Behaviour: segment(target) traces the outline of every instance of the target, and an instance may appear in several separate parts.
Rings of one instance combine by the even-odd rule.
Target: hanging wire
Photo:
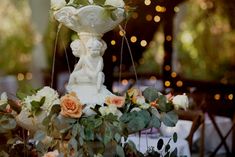
[[[134,61],[132,53],[130,46],[130,45],[127,38],[125,33],[125,29],[123,29],[123,28],[120,24],[119,26],[120,30],[124,32],[123,39],[125,39],[127,46],[131,59],[132,64],[135,77],[137,86],[138,86],[138,79],[136,70]],[[121,55],[122,57],[122,54]]]
[[[70,64],[69,63],[68,53],[63,40],[62,41],[62,42],[65,54],[67,66],[68,68],[69,74],[71,74]]]
[[[56,50],[57,46],[59,32],[62,26],[62,23],[60,23],[57,28],[57,31],[55,41],[53,55],[52,69],[51,76],[51,83],[50,87],[52,88],[53,86],[54,80],[54,76],[55,64],[55,60],[56,54],[57,48]]]

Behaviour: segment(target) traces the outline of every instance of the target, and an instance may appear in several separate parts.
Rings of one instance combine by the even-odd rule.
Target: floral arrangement
[[[186,95],[182,95],[172,96],[171,94],[163,95],[154,88],[150,87],[146,88],[143,92],[135,88],[129,89],[124,96],[111,96],[107,97],[103,105],[96,104],[95,106],[90,108],[94,114],[87,115],[84,111],[86,104],[82,104],[79,99],[79,96],[74,93],[68,93],[60,97],[58,93],[53,89],[49,87],[45,87],[36,91],[34,90],[29,94],[18,93],[19,101],[13,101],[8,99],[6,93],[1,93],[0,108],[0,137],[6,139],[4,143],[0,142],[0,156],[23,156],[27,154],[30,156],[42,156],[46,157],[63,156],[113,156],[145,156],[136,149],[135,144],[128,139],[128,135],[150,128],[159,128],[162,122],[166,125],[171,127],[175,125],[178,119],[175,109],[181,108],[186,109],[188,105],[188,99]]]

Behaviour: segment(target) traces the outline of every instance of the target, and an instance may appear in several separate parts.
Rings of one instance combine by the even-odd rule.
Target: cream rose
[[[182,94],[184,95],[179,95],[175,96],[172,100],[172,104],[173,103],[175,108],[177,109],[182,108],[185,110],[187,109],[189,105],[189,101],[187,96],[185,95],[187,94]]]
[[[122,114],[121,111],[118,110],[116,106],[112,105],[108,105],[110,106],[104,106],[99,108],[99,113],[100,111],[101,115],[105,116],[103,115],[107,115],[111,113],[114,115],[118,116],[119,118]]]
[[[108,96],[107,98],[106,96],[105,103],[108,105],[113,105],[119,108],[121,108],[125,103],[125,97],[119,96]]]
[[[76,118],[80,118],[82,114],[82,112],[83,106],[78,98],[77,98],[75,93],[72,93],[68,94],[64,95],[66,96],[61,97],[60,102],[61,110],[60,114],[66,117]]]
[[[6,92],[4,92],[1,94],[0,101],[0,105],[7,104],[8,102],[8,98]]]
[[[119,7],[123,8],[125,4],[123,0],[106,0],[104,4],[105,5],[110,5],[115,7]]]
[[[58,10],[65,6],[66,5],[66,1],[64,0],[51,0],[51,9],[54,10]]]
[[[47,153],[42,156],[44,157],[55,157],[59,156],[59,154],[58,150],[55,150],[51,152],[47,152]]]

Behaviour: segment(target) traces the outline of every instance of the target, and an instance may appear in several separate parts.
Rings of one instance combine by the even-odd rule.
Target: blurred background
[[[199,110],[210,115],[222,116],[229,118],[232,126],[234,126],[235,78],[235,0],[161,0],[131,0],[130,5],[137,7],[121,25],[126,30],[125,34],[130,45],[131,50],[134,63],[132,63],[131,57],[127,43],[123,40],[124,32],[117,28],[105,34],[103,38],[106,41],[108,48],[104,56],[104,62],[105,84],[110,91],[122,93],[132,86],[144,87],[149,86],[154,86],[164,93],[186,93],[190,98],[190,106],[191,110]],[[57,44],[55,41],[58,29],[58,23],[54,20],[50,11],[50,0],[0,0],[0,92],[7,91],[13,98],[17,90],[27,90],[30,86],[37,88],[48,85],[58,90],[61,94],[65,92],[65,88],[69,75],[78,59],[73,56],[69,44],[77,37],[76,33],[62,26],[61,30],[59,31]],[[235,149],[229,150],[224,145],[225,149],[224,154],[231,154]],[[228,127],[231,133],[233,128]],[[52,70],[54,67],[54,72],[52,78]],[[135,75],[135,68],[137,72],[137,78]],[[55,57],[54,64],[52,58]]]

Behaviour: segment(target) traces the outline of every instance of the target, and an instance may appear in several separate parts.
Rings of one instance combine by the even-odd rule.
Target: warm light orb
[[[167,65],[163,68],[167,71],[170,71],[171,68],[170,65]]]
[[[174,11],[177,12],[181,11],[180,10],[179,7],[175,6],[177,7],[174,7]]]
[[[147,7],[148,6],[151,4],[151,0],[145,0],[144,3]]]
[[[220,94],[215,94],[214,97],[215,100],[219,100],[221,96]]]
[[[24,79],[24,74],[20,73],[18,73],[17,78],[19,81],[25,80]]]
[[[166,39],[167,41],[171,41],[172,40],[172,36],[168,35],[167,34]]]
[[[156,15],[154,18],[154,20],[156,23],[160,22],[161,19],[160,16]]]
[[[112,58],[112,62],[116,62],[117,60],[117,56],[113,55]]]
[[[128,80],[124,79],[123,81],[122,79],[122,85],[126,86],[128,84]]]
[[[165,81],[165,83],[164,83],[166,87],[169,87],[171,85],[170,81]]]
[[[178,87],[182,87],[183,86],[183,82],[179,80],[179,81],[176,82],[176,86]]]
[[[137,41],[137,37],[136,36],[132,36],[130,39],[131,42],[134,43]]]
[[[166,12],[166,7],[158,5],[155,7],[155,10],[158,12]]]
[[[176,78],[177,74],[176,72],[172,72],[171,75],[172,78]]]
[[[147,16],[146,14],[146,21],[151,21],[153,19],[152,15],[148,14]]]
[[[229,94],[228,97],[229,100],[233,100],[233,94]]]
[[[120,29],[119,34],[120,36],[124,36],[125,34],[125,32],[121,30]]]
[[[139,15],[137,14],[139,13],[136,12],[132,13],[132,17],[133,19],[137,19]]]
[[[151,76],[149,79],[149,80],[154,81],[158,80],[157,79],[155,76]]]
[[[115,45],[116,43],[116,41],[115,40],[111,40],[111,45]]]
[[[33,76],[32,73],[29,72],[25,74],[27,75],[25,76],[27,80],[32,80]]]
[[[142,47],[146,47],[147,45],[147,41],[146,40],[142,40],[140,43],[140,44]]]

